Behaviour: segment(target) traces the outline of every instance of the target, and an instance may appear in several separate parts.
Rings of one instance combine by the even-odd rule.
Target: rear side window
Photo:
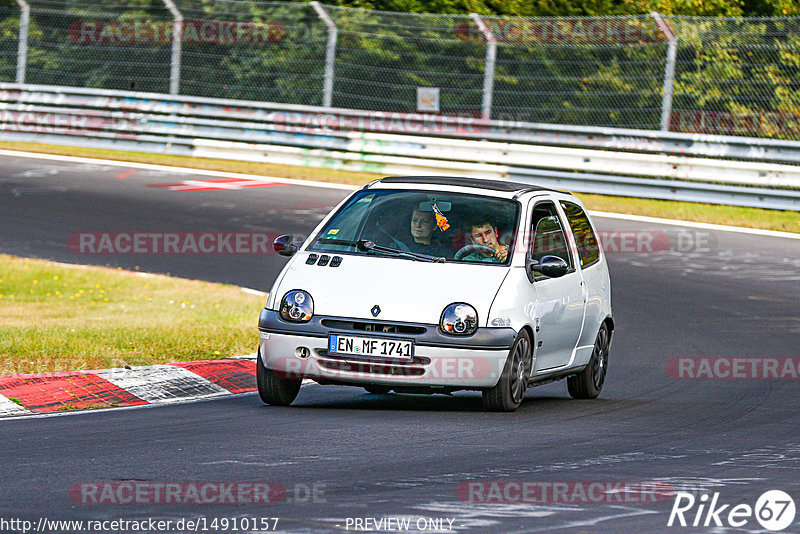
[[[599,260],[599,245],[590,223],[588,217],[580,207],[573,203],[561,201],[561,204],[567,216],[569,224],[571,228],[576,241],[579,254],[580,264],[584,268],[593,264]]]

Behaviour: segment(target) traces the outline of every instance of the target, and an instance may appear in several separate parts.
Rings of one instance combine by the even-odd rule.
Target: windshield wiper
[[[378,245],[372,241],[364,239],[356,241],[332,238],[327,238],[323,237],[316,240],[318,243],[348,245],[357,247],[360,250],[366,252],[374,251],[375,252],[392,254],[409,257],[416,260],[422,261],[442,263],[446,262],[446,258],[442,257],[437,257],[424,254],[411,252]]]

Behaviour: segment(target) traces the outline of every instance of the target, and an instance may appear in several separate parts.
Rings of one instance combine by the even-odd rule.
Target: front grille
[[[382,323],[355,321],[350,320],[328,319],[323,319],[320,323],[324,326],[331,329],[383,333],[389,333],[411,335],[420,335],[426,333],[427,328],[418,326],[402,324]]]

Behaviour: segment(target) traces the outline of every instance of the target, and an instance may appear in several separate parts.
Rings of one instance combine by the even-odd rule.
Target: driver
[[[473,252],[463,257],[461,261],[473,261],[499,263],[504,263],[508,257],[508,248],[499,244],[499,233],[497,228],[491,220],[480,219],[473,222],[470,227],[469,238],[473,244],[486,246],[495,251],[483,250]]]
[[[413,241],[407,245],[412,252],[426,254],[434,256],[445,256],[452,252],[447,250],[447,248],[433,240],[433,235],[437,227],[436,217],[432,211],[421,211],[416,207],[412,213],[410,221],[410,231]]]

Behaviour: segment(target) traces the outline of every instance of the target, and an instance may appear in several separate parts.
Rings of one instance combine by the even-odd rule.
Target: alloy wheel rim
[[[593,355],[593,380],[595,388],[599,390],[603,384],[607,369],[608,360],[607,341],[607,331],[604,326],[599,332],[596,340]]]
[[[527,388],[526,379],[527,364],[526,363],[527,357],[528,343],[526,339],[522,339],[516,346],[513,358],[512,371],[513,380],[510,386],[511,394],[513,400],[516,404],[521,402]]]

